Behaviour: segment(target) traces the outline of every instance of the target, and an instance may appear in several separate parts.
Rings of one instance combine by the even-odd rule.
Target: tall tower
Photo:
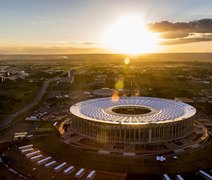
[[[71,75],[71,70],[68,70],[68,76],[70,79]]]

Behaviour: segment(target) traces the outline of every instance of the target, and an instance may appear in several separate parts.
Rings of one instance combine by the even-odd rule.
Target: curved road
[[[37,95],[33,101],[29,104],[20,110],[13,114],[8,116],[3,119],[2,120],[0,123],[0,130],[11,123],[13,122],[11,121],[19,115],[26,111],[27,111],[32,108],[36,105],[38,104],[38,103],[42,98],[45,93],[48,86],[51,80],[45,80],[42,85]]]

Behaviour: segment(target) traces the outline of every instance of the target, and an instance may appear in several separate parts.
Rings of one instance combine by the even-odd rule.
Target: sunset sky
[[[177,52],[212,52],[212,0],[180,0],[176,1],[166,0],[75,0],[0,0],[0,53],[123,53],[134,52],[138,53]]]

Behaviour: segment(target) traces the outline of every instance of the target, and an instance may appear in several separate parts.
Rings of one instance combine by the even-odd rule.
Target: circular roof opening
[[[100,98],[83,101],[71,106],[70,110],[72,114],[83,119],[92,121],[109,123],[116,124],[120,123],[125,124],[139,124],[160,123],[164,123],[183,120],[195,116],[196,112],[195,108],[189,105],[184,103],[171,100],[158,98],[148,97],[123,97],[118,100],[120,101],[115,102],[111,100],[111,96],[107,98]],[[115,112],[111,110],[118,107],[124,107],[137,107],[146,108],[151,110],[151,112],[141,112],[139,108],[139,110],[135,109],[133,113],[125,111],[125,114],[120,114],[123,112]]]
[[[145,107],[135,106],[118,106],[120,107],[115,107],[110,110],[113,112],[119,114],[134,115],[141,115],[146,114],[151,112],[151,109]]]

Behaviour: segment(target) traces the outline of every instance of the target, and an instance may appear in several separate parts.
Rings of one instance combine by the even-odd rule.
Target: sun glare
[[[155,49],[158,43],[159,39],[157,34],[150,31],[147,28],[143,22],[142,19],[136,16],[127,16],[120,18],[116,21],[105,31],[103,39],[103,43],[109,48],[117,52],[125,54],[136,54],[153,52]]]

